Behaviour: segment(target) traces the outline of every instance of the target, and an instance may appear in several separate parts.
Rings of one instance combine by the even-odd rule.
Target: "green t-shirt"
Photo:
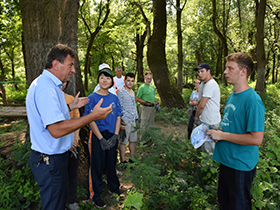
[[[251,88],[250,88],[242,92],[238,93],[233,92],[229,97],[226,103],[223,119],[221,123],[221,127],[224,132],[239,134],[245,134],[251,132],[260,132],[264,131],[264,124],[265,108],[263,103],[259,95]],[[244,171],[251,171],[256,166],[259,157],[258,152],[258,146],[252,145],[241,145],[226,141],[220,141],[216,143],[213,156],[213,160],[214,160],[226,166],[237,170]]]
[[[154,103],[155,103],[155,89],[153,85],[146,85],[145,83],[143,84],[139,87],[137,94],[137,97],[145,101],[150,101]]]

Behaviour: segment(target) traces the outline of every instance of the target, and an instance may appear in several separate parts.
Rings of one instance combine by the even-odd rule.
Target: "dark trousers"
[[[251,199],[251,190],[252,182],[256,172],[256,167],[250,171],[241,171],[230,168],[221,164],[220,167],[218,187],[218,197],[219,205],[221,210],[252,210]]]
[[[192,113],[192,115],[190,117],[188,125],[188,139],[190,139],[191,135],[194,125],[194,120],[196,112],[196,111],[195,109]]]
[[[38,166],[40,153],[32,150],[30,157],[30,163],[31,169],[36,181],[40,188],[40,192],[43,210],[65,210],[66,202],[66,197],[67,193],[66,189],[67,179],[68,164],[69,158],[69,151],[62,154],[56,155],[48,155],[49,159],[49,166],[42,160]]]
[[[107,178],[108,188],[111,192],[119,192],[119,187],[120,185],[119,180],[116,174],[116,166],[117,152],[118,140],[114,147],[109,150],[102,150],[100,145],[100,141],[93,133],[89,139],[89,143],[88,143],[90,155],[89,183],[89,187],[90,199],[94,201],[99,200],[101,195],[103,191],[103,187],[102,174],[106,165]],[[114,135],[106,130],[106,131],[101,132],[102,136],[106,139],[110,139],[109,138]]]
[[[68,199],[67,199],[69,204],[72,204],[76,202],[77,183],[77,173],[79,162],[79,155],[77,155],[77,159],[72,153],[73,152],[68,152],[70,153],[69,158],[68,175],[67,191]],[[80,151],[80,149],[79,147],[76,148],[79,154]]]

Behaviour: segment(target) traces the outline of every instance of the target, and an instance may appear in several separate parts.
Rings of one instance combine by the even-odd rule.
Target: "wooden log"
[[[26,111],[26,107],[24,106],[2,106],[4,107],[0,107],[0,116],[3,117],[26,117],[27,115]]]
[[[19,138],[20,141],[23,142],[25,141],[25,137],[27,130],[20,130],[22,131],[18,131],[2,134],[0,135],[1,143],[4,143],[4,145],[0,147],[0,153],[1,157],[5,157],[13,151],[15,151],[12,148],[13,144],[15,143],[17,138]]]

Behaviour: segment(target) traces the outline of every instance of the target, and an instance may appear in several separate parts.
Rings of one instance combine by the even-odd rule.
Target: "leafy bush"
[[[138,192],[142,192],[144,196],[142,209],[187,209],[191,206],[194,209],[208,209],[217,209],[216,189],[217,172],[218,174],[217,165],[211,161],[205,162],[206,155],[196,150],[194,150],[189,141],[185,140],[173,139],[172,134],[166,139],[160,132],[160,130],[152,129],[147,129],[147,135],[149,136],[150,140],[147,146],[142,149],[145,155],[141,156],[135,156],[135,162],[130,166],[134,168],[133,173],[127,173],[127,179],[131,179]],[[209,164],[212,167],[209,169]]]
[[[25,100],[27,93],[27,84],[25,83],[17,83],[18,89],[19,90],[15,90],[15,88],[13,84],[9,84],[5,85],[5,87],[7,98],[8,103],[19,104],[23,105],[24,103],[25,105]],[[1,99],[2,101],[2,98]]]
[[[33,175],[29,165],[30,148],[31,144],[28,137],[25,142],[21,143],[18,139],[17,142],[14,146],[15,151],[14,151],[9,155],[9,159],[4,160],[3,158],[0,158],[0,209],[29,209],[31,205],[36,204],[38,207],[40,200],[39,187],[36,182]],[[12,167],[16,161],[18,167]]]

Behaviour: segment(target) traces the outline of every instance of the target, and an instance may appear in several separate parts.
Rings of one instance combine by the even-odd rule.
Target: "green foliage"
[[[139,156],[135,156],[135,162],[129,166],[134,168],[133,173],[127,173],[127,179],[131,179],[137,191],[143,193],[143,207],[140,209],[188,209],[191,205],[195,210],[199,206],[200,209],[217,209],[217,202],[215,193],[217,189],[216,184],[218,170],[217,169],[217,165],[211,161],[205,162],[205,155],[196,150],[193,149],[190,142],[184,139],[174,139],[171,134],[167,139],[162,135],[159,129],[148,129],[142,138],[146,138],[150,139],[147,146],[139,148],[141,154],[143,152],[146,154]]]
[[[187,124],[189,119],[189,118],[186,114],[187,110],[185,109],[172,108],[172,109],[170,112],[166,107],[162,107],[161,112],[155,114],[155,119],[174,124],[175,125],[181,125],[179,124],[183,123]]]
[[[16,150],[9,155],[9,159],[4,160],[3,158],[0,158],[0,209],[29,209],[31,204],[37,203],[38,206],[40,199],[39,187],[35,180],[30,168],[29,164],[30,148],[30,142],[28,138],[23,144],[18,140],[14,147]],[[16,160],[17,164],[22,166],[19,170],[11,167]],[[25,164],[25,166],[21,165]]]
[[[28,123],[25,119],[21,119],[15,120],[11,122],[7,119],[1,118],[0,116],[0,122],[1,120],[0,125],[2,127],[3,126],[0,131],[0,134],[8,132],[12,132],[16,131],[23,130],[27,129],[27,125]],[[8,123],[12,125],[11,126],[5,127],[4,126],[4,125]]]
[[[29,135],[23,143],[17,138],[17,139],[15,143],[12,148],[14,150],[10,155],[9,153],[8,158],[12,158],[15,162],[16,161],[18,166],[24,165],[25,163],[25,167],[30,170],[29,159],[31,153],[31,149],[30,151],[31,145],[30,139]]]
[[[5,90],[6,90],[7,100],[9,103],[16,104],[24,105],[25,103],[26,96],[27,94],[26,83],[16,83],[18,88],[20,89],[16,90],[14,84],[8,83],[9,84],[4,84]],[[2,101],[2,98],[0,98],[0,101]],[[21,78],[20,80],[22,80]]]
[[[143,194],[138,192],[137,192],[133,194],[129,194],[126,199],[124,203],[124,205],[129,206],[129,207],[132,206],[136,208],[138,210],[140,210],[142,205],[143,205],[142,198],[143,200]]]

